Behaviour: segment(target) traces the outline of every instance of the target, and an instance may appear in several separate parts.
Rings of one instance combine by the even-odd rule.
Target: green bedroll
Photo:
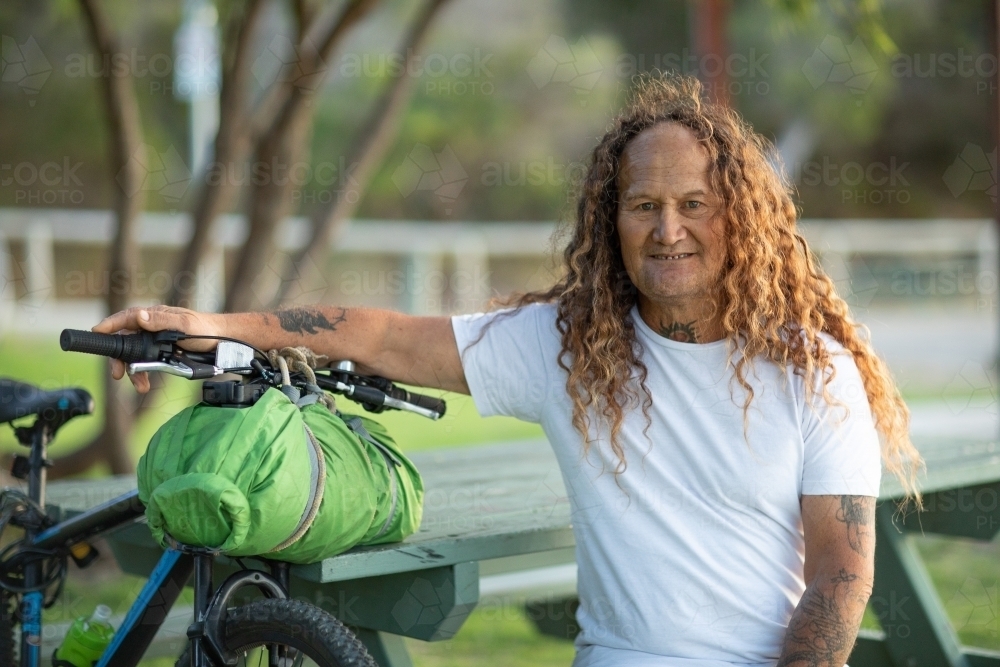
[[[213,548],[231,556],[259,555],[294,563],[314,563],[358,545],[399,541],[419,529],[423,503],[423,485],[419,473],[380,424],[362,416],[332,412],[320,402],[297,407],[281,390],[271,388],[251,407],[218,407],[199,402],[174,416],[157,431],[137,466],[138,490],[153,537],[164,547],[178,543]]]

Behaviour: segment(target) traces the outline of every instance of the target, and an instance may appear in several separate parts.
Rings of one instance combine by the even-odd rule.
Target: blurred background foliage
[[[396,142],[360,206],[357,217],[406,219],[551,220],[565,216],[575,173],[621,100],[630,76],[641,71],[674,66],[698,74],[693,54],[690,5],[649,0],[504,2],[462,0],[446,8],[434,27],[426,52],[450,59],[459,53],[482,66],[421,74]],[[758,63],[731,77],[732,103],[760,131],[778,143],[804,128],[807,139],[787,169],[806,217],[981,217],[990,215],[991,203],[986,197],[955,197],[941,176],[968,143],[987,147],[995,93],[995,61],[990,54],[990,4],[982,0],[953,3],[942,0],[889,1],[882,6],[882,25],[888,38],[880,45],[828,3],[731,2],[727,23],[729,53]],[[0,34],[35,38],[53,71],[36,96],[28,96],[16,85],[0,85],[0,154],[5,164],[70,160],[82,163],[76,173],[85,186],[83,207],[108,208],[113,184],[107,176],[106,133],[95,80],[75,67],[81,60],[98,69],[74,2],[11,0],[0,6]],[[398,47],[400,31],[417,6],[413,0],[387,0],[353,33],[344,48],[328,62],[329,80],[313,101],[319,111],[310,145],[312,164],[331,162],[338,170],[350,140],[391,71],[386,58]],[[107,8],[129,52],[148,59],[157,54],[170,54],[183,3],[158,0],[140,3],[106,2]],[[392,181],[393,170],[419,142],[435,148],[448,144],[470,179],[455,202],[443,202],[430,191],[403,197]],[[146,142],[162,151],[171,144],[188,160],[187,106],[172,95],[171,77],[149,73],[135,78]],[[866,198],[868,183],[860,183],[850,196],[815,179],[804,163],[823,165],[894,163],[907,196]],[[554,81],[540,86],[529,74],[529,64],[554,36],[599,62],[599,75],[588,89]],[[857,39],[875,74],[853,88],[831,81],[818,84],[808,76],[809,56],[827,42],[850,47]],[[257,49],[291,28],[284,4],[270,6]],[[314,205],[306,183],[297,212],[308,214]],[[0,205],[16,205],[13,187],[0,187]],[[147,207],[154,210],[170,206],[161,197],[148,196]],[[528,187],[497,187],[498,182]]]

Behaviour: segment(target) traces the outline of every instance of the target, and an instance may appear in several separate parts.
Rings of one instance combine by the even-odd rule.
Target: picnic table
[[[575,562],[569,504],[551,447],[545,439],[511,443],[416,452],[410,457],[422,473],[425,485],[425,508],[420,530],[401,543],[356,548],[316,564],[291,566],[291,597],[310,600],[353,628],[381,666],[388,667],[411,665],[402,637],[433,641],[451,639],[480,600],[480,579],[485,576],[495,583],[514,572],[544,573]],[[136,488],[134,475],[97,480],[53,482],[47,486],[49,512],[62,519]],[[137,523],[108,534],[108,541],[121,568],[128,573],[148,577],[162,552],[144,523]],[[239,567],[231,560],[219,558],[213,578],[218,582]],[[573,579],[568,587],[558,582],[550,590],[567,594],[575,588]]]
[[[475,447],[417,452],[411,457],[424,475],[426,494],[424,518],[420,530],[402,543],[358,548],[316,564],[292,566],[291,596],[311,600],[354,628],[382,667],[411,665],[401,637],[434,641],[452,638],[481,599],[480,583],[517,575],[545,586],[546,574],[575,562],[570,507],[555,458],[546,440],[535,440]],[[927,511],[901,516],[893,502],[902,492],[893,478],[885,479],[877,512],[876,576],[870,606],[880,619],[882,631],[862,631],[849,663],[854,667],[977,667],[1000,666],[1000,654],[961,646],[911,539],[914,534],[932,533],[990,541],[1000,529],[1000,444],[994,438],[922,438],[916,443],[927,461],[928,474],[922,481]],[[48,487],[51,511],[65,517],[134,488],[134,479],[125,476],[106,480],[55,482]],[[113,532],[108,540],[123,571],[146,577],[162,553],[144,524],[138,523]],[[571,640],[575,634],[573,589],[550,588],[547,601],[530,603],[531,617],[542,632]],[[220,558],[216,575],[221,577],[235,570],[236,564]]]
[[[932,534],[991,541],[1000,529],[1000,443],[995,435],[989,439],[973,437],[914,437],[914,443],[926,461],[927,473],[920,483],[924,496],[925,512],[900,513],[894,501],[903,495],[896,479],[884,477],[876,517],[876,571],[870,607],[879,619],[882,631],[862,631],[849,661],[852,667],[913,667],[936,666],[973,667],[1000,667],[1000,653],[961,645],[912,539],[913,535]]]

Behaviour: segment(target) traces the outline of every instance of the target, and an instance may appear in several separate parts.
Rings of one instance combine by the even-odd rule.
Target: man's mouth
[[[693,255],[693,253],[672,253],[668,254],[660,254],[652,255],[652,257],[656,259],[673,260],[677,260],[689,257]]]

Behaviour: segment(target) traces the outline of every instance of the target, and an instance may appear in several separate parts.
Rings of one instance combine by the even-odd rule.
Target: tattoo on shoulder
[[[693,321],[688,323],[674,322],[666,326],[661,327],[659,333],[665,337],[679,342],[694,343],[698,342],[696,331],[694,326],[695,322]]]
[[[848,541],[852,549],[861,556],[868,557],[873,533],[875,498],[868,496],[855,496],[845,495],[840,497],[840,509],[837,510],[836,519],[845,524]]]
[[[331,322],[324,313],[314,308],[295,307],[281,310],[274,312],[283,330],[296,333],[317,334],[319,329],[334,331],[338,325],[346,320],[346,312],[345,308],[340,308]]]

